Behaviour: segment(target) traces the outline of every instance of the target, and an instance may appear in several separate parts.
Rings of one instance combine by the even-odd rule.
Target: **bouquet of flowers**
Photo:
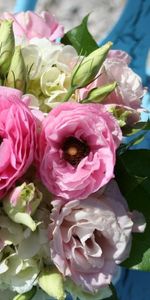
[[[99,47],[89,32],[87,26],[88,17],[85,17],[80,25],[64,34],[63,27],[47,12],[40,14],[28,12],[15,15],[5,13],[1,16],[0,27],[0,199],[0,298],[19,300],[55,299],[62,300],[70,293],[73,299],[117,299],[112,281],[120,265],[141,270],[150,270],[149,202],[150,192],[150,151],[146,149],[135,149],[150,129],[149,122],[141,122],[140,117],[142,111],[141,100],[147,90],[143,88],[140,77],[129,68],[130,58],[128,54],[122,51],[111,50],[112,42]]]

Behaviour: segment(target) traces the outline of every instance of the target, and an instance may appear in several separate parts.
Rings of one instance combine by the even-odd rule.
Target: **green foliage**
[[[146,260],[149,254],[148,250],[150,247],[150,186],[150,150],[140,149],[142,150],[128,150],[122,154],[117,157],[117,162],[115,170],[116,178],[119,185],[121,191],[128,203],[130,210],[137,210],[140,212],[142,212],[145,217],[147,224],[145,232],[143,234],[135,233],[134,236],[130,256],[123,265],[127,267],[134,267],[142,270],[145,269],[150,271],[150,264],[146,264]]]
[[[76,50],[79,55],[83,55],[86,56],[88,55],[95,50],[99,48],[96,42],[88,30],[87,24],[88,22],[89,15],[87,15],[82,21],[80,25],[72,29],[65,34],[61,41],[65,44],[68,45],[72,45]]]
[[[125,136],[132,136],[134,134],[140,133],[141,130],[148,131],[146,130],[150,130],[150,120],[146,121],[148,122],[139,122],[135,124],[132,126],[127,125],[122,128],[123,134]]]

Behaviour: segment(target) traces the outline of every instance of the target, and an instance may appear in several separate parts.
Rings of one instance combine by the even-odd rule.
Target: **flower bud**
[[[90,54],[81,61],[81,63],[76,66],[73,71],[72,76],[71,83],[71,87],[75,89],[84,87],[85,86],[92,82],[95,77],[97,74],[107,55],[112,45],[112,44],[110,41],[103,46],[97,49]]]
[[[6,77],[5,76],[7,73],[8,72],[12,57],[14,52],[15,45],[14,32],[13,34],[12,21],[10,20],[5,20],[1,22],[0,29],[0,73],[2,77]]]
[[[38,282],[41,289],[45,291],[49,296],[58,300],[64,300],[65,298],[64,286],[63,282],[63,278],[59,271],[56,268],[56,267],[51,266],[50,269],[46,268],[40,273]]]
[[[6,86],[18,89],[24,92],[25,92],[26,85],[27,79],[27,73],[24,61],[22,54],[21,49],[18,45],[15,49],[14,55],[13,55],[11,63],[5,84]]]
[[[116,88],[117,84],[118,83],[114,82],[97,88],[95,88],[89,92],[85,99],[84,99],[80,102],[84,103],[91,102],[99,103],[103,101],[112,91]]]
[[[42,193],[35,187],[33,183],[28,184],[24,183],[22,185],[15,188],[12,192],[7,195],[3,202],[3,207],[5,212],[9,217],[12,220],[17,223],[22,224],[28,227],[33,231],[37,230],[36,229],[36,224],[33,220],[31,216],[34,214],[42,199]]]

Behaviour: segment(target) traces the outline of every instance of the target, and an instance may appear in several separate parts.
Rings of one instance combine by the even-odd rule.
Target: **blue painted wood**
[[[35,8],[37,3],[37,0],[16,0],[15,9],[14,7],[14,12],[17,13],[23,11],[27,11],[29,10],[34,11]]]
[[[150,85],[150,80],[146,73],[146,63],[148,52],[150,48],[150,28],[149,30],[150,22],[150,0],[128,0],[124,10],[119,20],[110,33],[103,41],[100,41],[100,45],[110,40],[114,42],[113,49],[121,49],[126,51],[130,54],[133,59],[131,65],[132,68],[142,77],[144,85]]]
[[[119,20],[112,30],[104,40],[100,41],[100,45],[110,40],[114,43],[113,48],[116,49],[121,49],[127,52],[131,55],[132,59],[131,66],[133,70],[141,76],[144,85],[148,86],[150,92],[150,71],[146,73],[146,64],[148,53],[150,49],[150,0],[128,0],[126,4],[125,8]],[[119,300],[150,300],[150,272],[144,272],[122,269],[120,280],[117,282],[116,287]],[[145,148],[150,149],[150,134],[147,134],[143,142],[133,148]],[[144,107],[150,110],[150,94],[148,93],[143,100],[143,107]],[[146,113],[142,113],[142,120],[145,121],[150,118],[150,114]]]
[[[116,285],[116,287],[118,298],[118,300],[150,300],[150,272],[144,272],[124,269],[123,267],[120,280]]]

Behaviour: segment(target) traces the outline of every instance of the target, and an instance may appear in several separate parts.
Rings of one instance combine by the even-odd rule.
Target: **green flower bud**
[[[82,60],[82,62],[74,68],[72,75],[71,82],[71,87],[76,88],[81,88],[87,85],[91,82],[93,81],[104,61],[112,45],[112,44],[110,41],[103,46],[97,49],[90,54]]]
[[[3,207],[5,212],[9,217],[12,220],[16,223],[22,224],[28,227],[33,231],[35,231],[37,226],[35,222],[31,217],[35,212],[37,208],[41,202],[42,198],[42,193],[35,187],[33,183],[28,184],[24,183],[22,185],[15,188],[12,192],[7,195],[3,202]]]
[[[87,85],[92,82],[99,71],[103,63],[107,56],[108,52],[110,49],[112,45],[112,42],[108,42],[103,46],[97,49],[91,53],[86,57],[78,64],[77,64],[73,70],[71,78],[71,85],[66,96],[65,95],[64,101],[67,101],[76,89],[81,88]]]
[[[12,299],[14,300],[31,300],[35,294],[36,292],[36,287],[33,287],[30,291],[23,294],[19,294]]]
[[[8,72],[12,57],[14,52],[15,45],[14,32],[13,34],[12,21],[10,20],[5,20],[1,22],[0,29],[0,73],[2,77],[6,77],[5,76],[7,73]]]
[[[46,268],[40,273],[38,281],[39,285],[41,288],[43,290],[51,297],[58,300],[63,300],[65,299],[64,284],[62,275],[59,272],[54,266],[51,266],[50,269]]]
[[[18,45],[15,49],[14,55],[13,55],[11,63],[7,77],[6,81],[5,82],[5,86],[6,86],[18,89],[24,92],[25,92],[26,85],[27,81],[27,72],[26,68],[22,54],[21,49]]]
[[[85,103],[90,102],[99,103],[103,101],[112,91],[116,88],[117,84],[118,83],[114,82],[97,88],[95,88],[89,92],[85,99],[84,99],[80,102]]]

